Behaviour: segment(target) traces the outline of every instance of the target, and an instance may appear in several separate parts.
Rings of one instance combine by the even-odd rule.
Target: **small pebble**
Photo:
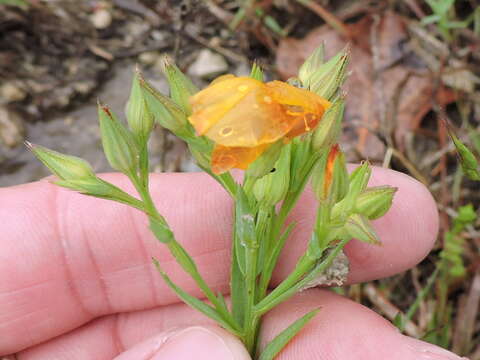
[[[90,15],[90,20],[96,29],[104,29],[110,26],[112,22],[112,14],[106,9],[99,9],[94,12],[94,13]]]
[[[0,141],[4,143],[8,148],[13,148],[21,144],[24,140],[25,129],[23,125],[21,117],[15,112],[4,107],[0,107]]]
[[[206,78],[211,77],[227,72],[229,67],[224,57],[207,49],[202,49],[197,58],[189,68],[188,73],[193,76],[202,77]]]
[[[14,84],[15,83],[7,82],[0,87],[0,98],[6,102],[10,102],[19,101],[23,100],[26,96],[26,92],[22,89]]]

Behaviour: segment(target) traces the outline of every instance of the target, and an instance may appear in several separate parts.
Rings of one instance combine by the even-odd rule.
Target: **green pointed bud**
[[[253,178],[257,179],[269,174],[274,167],[281,153],[282,148],[286,145],[280,140],[270,146],[250,165],[246,171],[246,175]]]
[[[99,112],[99,118],[102,141],[105,154],[111,166],[115,169],[126,174],[131,174],[136,172],[138,163],[138,147],[135,141],[134,136],[116,117],[114,113],[106,106],[99,104],[98,108]]]
[[[397,190],[397,188],[388,186],[380,186],[376,187],[372,187],[368,188],[358,196],[356,201],[355,208],[355,212],[362,215],[366,216],[370,220],[376,219],[382,217],[390,208],[392,204],[394,194]]]
[[[185,136],[187,125],[187,117],[185,112],[173,100],[159,92],[142,77],[139,78],[139,83],[148,108],[153,115],[156,122],[157,122],[163,127],[171,131],[178,136]]]
[[[335,203],[343,199],[347,193],[349,186],[349,179],[346,167],[345,157],[338,144],[332,146],[328,154],[324,155],[317,164],[312,175],[312,186],[317,199],[322,202],[326,202]]]
[[[304,63],[299,70],[298,76],[300,80],[306,88],[310,88],[310,80],[312,79],[312,75],[319,69],[324,62],[325,52],[325,47],[323,42],[307,59]]]
[[[350,185],[349,194],[354,194],[356,199],[359,194],[366,189],[371,175],[371,169],[369,161],[363,161],[350,175]]]
[[[470,151],[466,145],[461,142],[455,134],[451,131],[448,132],[456,148],[457,152],[460,162],[463,171],[470,180],[480,181],[480,167],[479,162],[476,158],[474,154]]]
[[[256,80],[263,82],[264,80],[264,76],[263,69],[255,62],[254,62],[251,70],[250,77]]]
[[[290,179],[290,168],[291,148],[291,144],[283,146],[280,156],[278,159],[272,172],[257,180],[253,188],[254,195],[258,202],[267,206],[273,206],[284,199],[289,187]]]
[[[349,181],[349,186],[348,193],[336,209],[334,209],[334,213],[350,213],[354,210],[357,198],[366,188],[371,174],[371,169],[369,163],[366,161],[359,166],[350,174]]]
[[[179,106],[187,116],[191,114],[191,105],[189,100],[191,96],[198,92],[198,89],[193,83],[172,61],[169,57],[164,57],[163,61],[164,71],[170,86],[170,95],[174,102]]]
[[[339,135],[340,135],[345,106],[345,101],[344,97],[340,97],[333,102],[332,106],[329,107],[314,131],[312,141],[312,146],[314,150],[319,151],[326,148],[329,148],[338,142]]]
[[[349,55],[349,49],[346,48],[319,67],[309,76],[307,82],[311,91],[331,101],[345,80],[347,75],[347,67]]]
[[[43,164],[54,174],[59,178],[66,181],[73,180],[86,180],[93,179],[96,177],[92,168],[85,160],[77,157],[63,154],[38,145],[36,145],[26,142],[26,145]]]
[[[141,144],[145,144],[147,141],[153,128],[154,122],[153,116],[148,108],[140,86],[140,80],[139,82],[140,74],[138,68],[137,68],[133,79],[130,96],[127,105],[127,120],[130,128]]]
[[[374,230],[370,221],[366,217],[359,214],[355,214],[350,216],[345,225],[345,229],[351,237],[364,242],[377,245],[380,245],[381,243],[378,236]]]

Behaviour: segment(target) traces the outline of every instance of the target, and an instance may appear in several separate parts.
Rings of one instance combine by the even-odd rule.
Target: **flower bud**
[[[187,117],[184,111],[173,100],[159,92],[142,77],[140,77],[139,82],[141,90],[149,110],[153,115],[155,120],[163,127],[171,131],[178,136],[184,136],[185,134],[187,122]]]
[[[289,187],[290,179],[290,168],[291,144],[283,146],[280,156],[275,164],[275,167],[272,172],[257,180],[253,188],[254,195],[259,203],[269,206],[273,206],[284,199]]]
[[[330,152],[325,156],[321,158],[313,172],[312,179],[312,186],[318,200],[323,202],[324,201],[335,203],[344,198],[348,190],[349,182],[344,155],[337,144],[331,147]]]
[[[258,179],[263,177],[269,173],[274,168],[275,164],[280,156],[284,144],[282,140],[280,140],[268,147],[254,162],[250,164],[246,172],[247,176]]]
[[[390,208],[392,204],[393,197],[398,188],[387,186],[380,186],[368,188],[362,193],[358,197],[356,201],[355,208],[355,212],[365,216],[371,220],[379,218],[385,214]]]
[[[42,163],[53,173],[59,178],[66,181],[73,180],[88,180],[93,179],[96,177],[90,165],[83,159],[73,156],[63,154],[38,145],[36,145],[26,142],[27,146]]]
[[[369,220],[365,216],[358,214],[354,214],[350,216],[345,225],[345,229],[351,237],[364,242],[377,245],[380,245],[381,243]]]
[[[340,87],[346,79],[346,71],[349,55],[349,49],[346,48],[341,51],[335,56],[328,61],[317,68],[304,78],[300,78],[304,84],[308,84],[308,88],[313,92],[330,101],[338,91]]]
[[[314,150],[319,151],[325,148],[329,148],[333,145],[338,142],[338,138],[341,130],[341,125],[344,113],[345,103],[344,98],[342,97],[333,102],[332,106],[328,108],[326,112],[323,116],[313,134],[312,139],[312,146]]]
[[[113,168],[126,174],[136,173],[138,162],[138,148],[132,133],[122,125],[108,107],[99,104],[99,118],[102,141],[105,154],[110,164]]]
[[[324,62],[325,52],[325,47],[323,43],[306,59],[306,60],[299,70],[298,76],[304,87],[309,88],[310,86],[310,80],[312,79],[312,75],[321,67]]]
[[[130,128],[141,144],[145,144],[147,141],[153,128],[154,122],[153,116],[148,108],[140,86],[139,80],[140,76],[138,69],[135,72],[130,95],[127,105],[127,120]]]
[[[187,115],[191,115],[191,105],[189,100],[191,96],[198,92],[198,89],[188,77],[182,72],[179,69],[168,57],[164,57],[163,62],[165,75],[170,86],[170,95],[173,100],[183,111]]]
[[[264,76],[263,69],[255,62],[254,62],[251,70],[250,77],[256,80],[263,82],[264,80]]]

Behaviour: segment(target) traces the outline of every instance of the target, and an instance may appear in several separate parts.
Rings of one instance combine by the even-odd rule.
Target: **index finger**
[[[151,264],[150,257],[155,256],[168,271],[174,282],[196,296],[201,296],[193,282],[175,263],[165,247],[158,243],[149,232],[145,215],[123,205],[80,195],[42,181],[10,188],[0,189],[0,216],[3,228],[0,249],[0,354],[15,351],[40,342],[72,329],[100,315],[144,309],[176,302],[177,298],[159,278]],[[228,292],[231,219],[231,202],[225,192],[204,174],[152,174],[152,192],[161,213],[165,215],[178,239],[192,255],[205,279],[217,291]],[[399,188],[393,207],[387,215],[374,224],[384,244],[380,248],[352,241],[346,251],[351,263],[351,281],[359,281],[391,275],[415,264],[427,254],[436,236],[437,216],[435,205],[427,190],[407,176],[384,169],[375,169],[372,182],[378,184],[388,183]],[[276,276],[277,281],[292,267],[296,259],[305,247],[314,217],[315,203],[311,195],[307,192],[292,216],[298,221],[297,229],[289,241],[280,261],[280,270]],[[117,174],[110,174],[105,177],[124,188],[131,189],[125,178]]]

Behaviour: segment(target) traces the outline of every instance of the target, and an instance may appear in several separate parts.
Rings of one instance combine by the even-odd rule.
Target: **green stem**
[[[286,300],[311,282],[331,265],[333,261],[341,250],[343,249],[350,239],[343,239],[328,255],[323,261],[316,266],[314,268],[309,274],[296,283],[291,284],[293,279],[289,279],[290,276],[273,291],[259,303],[255,306],[255,312],[259,317],[280,303]],[[299,261],[298,268],[306,268],[311,264],[312,258],[305,260],[305,264],[300,264],[302,260]],[[297,273],[296,275],[297,268],[291,276],[295,274],[298,280],[299,278]],[[276,291],[281,286],[283,291]],[[284,285],[287,281],[289,282],[288,286]]]
[[[280,241],[280,234],[288,216],[295,206],[309,179],[314,166],[319,156],[312,156],[309,162],[303,167],[303,176],[298,177],[303,180],[294,192],[288,192],[279,213],[274,220],[273,228],[270,235],[269,244],[274,244],[273,251],[269,252],[272,256],[267,259],[265,269],[261,275],[259,289],[259,298],[265,298],[273,272],[286,239]]]
[[[254,315],[253,310],[254,310],[257,288],[257,267],[259,247],[258,246],[258,240],[255,236],[255,240],[253,243],[247,244],[246,261],[246,272],[245,276],[246,290],[246,302],[244,318],[244,328],[245,334],[244,339],[244,343],[250,354],[254,350],[258,323],[258,319]]]
[[[185,271],[189,274],[199,287],[207,298],[215,307],[217,311],[228,324],[234,329],[238,329],[238,326],[229,312],[225,310],[223,305],[210,288],[198,271],[195,263],[188,255],[183,246],[174,239],[166,244],[168,247],[172,255],[185,254],[182,259],[185,261],[180,261],[180,264]],[[137,174],[130,174],[129,177],[144,202],[147,213],[158,221],[167,225],[167,223],[163,216],[159,213],[152,199],[148,189],[142,185],[149,182],[138,178]],[[187,261],[189,266],[184,266]]]

